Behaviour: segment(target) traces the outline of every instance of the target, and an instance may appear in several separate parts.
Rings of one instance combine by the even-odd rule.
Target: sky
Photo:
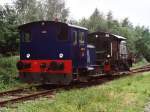
[[[113,14],[115,19],[121,20],[126,17],[128,17],[131,22],[135,25],[144,25],[150,27],[150,0],[65,0],[66,3],[66,7],[68,7],[70,12],[70,18],[72,18],[78,20],[83,18],[83,17],[87,18],[92,14],[96,7],[97,8],[98,8],[100,12],[104,13],[104,15],[106,15],[108,11],[112,11]],[[10,3],[11,0],[0,0],[0,4],[9,3]]]

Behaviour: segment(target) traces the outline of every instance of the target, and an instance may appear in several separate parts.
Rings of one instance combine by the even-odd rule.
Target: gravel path
[[[150,102],[148,103],[147,103],[145,107],[144,112],[150,112]]]

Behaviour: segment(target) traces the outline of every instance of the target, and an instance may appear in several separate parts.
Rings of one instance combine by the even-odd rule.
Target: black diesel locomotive
[[[17,63],[17,67],[19,71],[19,75],[20,79],[26,82],[33,83],[41,83],[64,84],[68,84],[74,80],[86,80],[94,74],[110,74],[113,72],[120,71],[129,70],[130,65],[128,59],[128,54],[126,44],[126,38],[116,35],[104,32],[97,32],[89,34],[87,28],[82,27],[55,21],[38,21],[30,23],[19,26],[20,36],[20,59]]]

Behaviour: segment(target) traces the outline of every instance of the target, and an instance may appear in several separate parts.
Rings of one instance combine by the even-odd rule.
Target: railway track
[[[49,87],[45,85],[37,85],[39,86],[34,86],[26,88],[21,88],[13,90],[8,91],[0,92],[0,107],[3,107],[8,105],[9,104],[13,104],[18,102],[23,101],[29,100],[37,98],[44,96],[51,97],[54,95],[54,90],[55,92],[58,88],[57,86],[53,86]]]
[[[12,103],[10,104],[15,103],[19,101],[23,101],[36,98],[41,96],[50,95],[48,96],[53,95],[53,91],[55,90],[46,90],[44,91],[32,93],[30,92],[26,93],[28,92],[23,92],[23,94],[20,93],[18,94],[19,93],[15,94],[17,93],[13,94],[9,95],[11,94],[7,95],[9,94],[3,94],[5,95],[1,96],[0,106],[6,106],[6,104]],[[5,100],[2,100],[3,99]]]
[[[137,68],[133,69],[132,68],[130,72],[133,73],[131,74],[143,72],[150,71],[150,64]]]
[[[54,96],[55,92],[56,92],[61,89],[62,90],[69,90],[75,88],[84,88],[101,84],[103,84],[110,81],[115,80],[119,78],[120,78],[131,75],[132,74],[143,72],[150,71],[150,65],[147,65],[142,67],[134,69],[133,69],[129,72],[121,75],[107,76],[100,76],[88,82],[79,82],[73,83],[67,86],[45,85],[44,86],[42,85],[35,86],[26,88],[22,88],[14,90],[7,91],[3,92],[0,92],[0,107],[3,107],[9,105],[7,104],[12,104],[23,101],[30,100],[41,97],[49,97],[49,98]],[[31,89],[34,88],[36,89]]]

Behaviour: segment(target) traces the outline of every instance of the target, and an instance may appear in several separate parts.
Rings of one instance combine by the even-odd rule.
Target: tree
[[[41,1],[33,0],[17,0],[13,3],[15,4],[16,11],[17,9],[18,19],[18,23],[21,24],[22,24],[34,21],[47,20],[55,20],[53,19],[57,18],[62,21],[65,21],[63,20],[67,19],[68,15],[69,12],[67,8],[65,8],[65,2],[62,0],[45,0]]]
[[[100,13],[98,9],[96,8],[92,15],[91,14],[91,18],[96,18],[100,16]]]
[[[34,21],[37,21],[39,18],[39,13],[38,15],[39,10],[37,6],[38,6],[37,1],[35,0],[17,0],[14,2],[17,14],[17,16],[18,24],[22,24]]]
[[[102,13],[101,14],[97,8],[96,8],[92,15],[86,20],[87,19],[82,19],[80,23],[80,24],[84,24],[86,28],[87,27],[91,32],[96,31],[101,31],[99,30],[103,31],[107,31],[106,30],[107,25],[105,24],[107,24],[104,18],[104,15]]]
[[[126,18],[124,19],[123,20],[121,24],[122,24],[122,27],[132,27],[132,24],[130,22],[128,18]]]
[[[111,11],[109,11],[107,15],[107,21],[112,21],[113,19],[113,15]]]
[[[45,4],[44,7],[45,5],[46,17],[45,16],[46,20],[55,20],[53,19],[57,18],[62,21],[65,21],[63,20],[67,19],[69,11],[68,13],[68,9],[65,8],[65,2],[62,0],[45,0]]]
[[[17,50],[18,48],[17,33],[18,35],[16,25],[16,13],[13,7],[9,6],[10,5],[5,5],[5,6],[1,8],[1,12],[0,19],[1,23],[0,24],[0,33],[1,31],[0,36],[0,53],[5,54],[8,52],[13,52]]]
[[[111,29],[113,26],[113,16],[111,11],[109,11],[107,15],[107,21],[108,29]]]
[[[138,50],[138,54],[143,56],[149,63],[150,61],[150,51],[149,53],[150,49],[149,45],[150,43],[150,38],[147,42],[147,39],[142,39],[144,38],[137,40],[136,43],[136,49]]]

